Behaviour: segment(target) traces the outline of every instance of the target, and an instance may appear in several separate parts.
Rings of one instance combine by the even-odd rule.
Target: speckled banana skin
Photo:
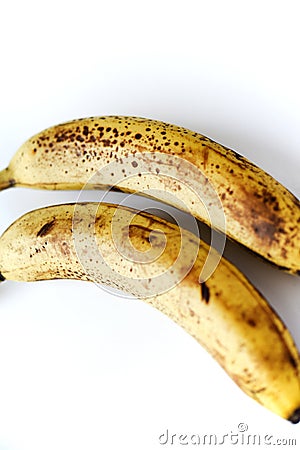
[[[47,207],[30,212],[21,217],[6,230],[0,239],[0,271],[3,279],[22,281],[46,280],[58,278],[65,278],[96,281],[105,285],[109,285],[141,298],[171,318],[195,338],[218,362],[245,393],[278,415],[295,423],[300,420],[300,364],[299,355],[291,336],[278,316],[263,297],[233,265],[223,258],[212,276],[204,283],[199,283],[199,275],[208,251],[208,246],[191,233],[154,216],[127,208],[109,204],[82,203]],[[167,291],[153,296],[152,286],[158,273],[165,269],[169,274],[179,252],[183,236],[186,240],[187,254],[196,253],[195,261],[183,279]],[[127,235],[132,245],[130,252],[142,254],[151,249],[161,251],[163,242],[158,236],[164,236],[165,244],[161,253],[149,266],[123,258],[116,251],[115,242],[123,242]],[[172,275],[180,274],[185,269],[185,258]],[[90,270],[86,270],[85,264],[78,256],[79,252],[90,264]],[[99,260],[99,248],[105,256],[108,266]],[[116,214],[118,227],[114,229],[113,222]]]
[[[0,173],[0,189],[15,186],[49,189],[62,189],[101,188],[115,184],[112,174],[108,173],[96,182],[91,177],[99,169],[113,161],[123,164],[124,177],[117,184],[119,189],[129,192],[135,192],[150,182],[141,175],[139,179],[125,179],[131,169],[126,164],[126,157],[141,157],[149,152],[170,157],[175,156],[191,163],[201,171],[214,188],[222,202],[226,219],[226,235],[285,271],[300,275],[300,204],[297,198],[272,177],[237,153],[199,134],[183,128],[158,121],[133,117],[110,116],[81,119],[58,125],[41,132],[24,143],[13,158],[8,168]],[[169,187],[186,206],[186,210],[199,219],[207,223],[207,218],[199,202],[185,192],[180,192],[175,182]],[[149,187],[157,188],[160,192],[156,195],[157,199],[168,202],[184,210],[181,203],[177,204],[176,200],[166,200],[162,192],[166,189],[162,178],[152,176]],[[198,192],[203,191],[205,183],[201,178],[198,183]],[[158,156],[155,169],[159,175],[160,161]],[[190,174],[186,171],[179,176],[187,180]]]

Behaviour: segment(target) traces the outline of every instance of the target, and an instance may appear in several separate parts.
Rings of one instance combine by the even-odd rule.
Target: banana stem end
[[[1,272],[0,273],[0,282],[2,282],[6,280],[4,276],[3,276]]]
[[[11,175],[9,168],[6,168],[0,172],[0,191],[15,186],[16,182]]]

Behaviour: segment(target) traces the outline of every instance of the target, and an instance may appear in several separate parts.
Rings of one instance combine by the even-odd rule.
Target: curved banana
[[[291,273],[300,275],[300,204],[298,199],[272,177],[237,153],[199,134],[180,127],[153,120],[133,117],[110,116],[79,119],[52,127],[34,136],[22,145],[7,168],[0,173],[0,189],[15,186],[50,189],[65,189],[100,188],[113,185],[126,192],[135,192],[148,190],[145,194],[189,212],[198,219],[226,233],[229,238],[238,242],[266,260]],[[211,192],[206,192],[208,184],[222,202],[226,220],[226,227],[216,221],[209,219],[200,199],[204,196],[204,207],[211,203]],[[168,168],[177,167],[176,173],[168,177]],[[191,180],[193,181],[193,186],[183,186]],[[173,196],[166,196],[167,191],[171,192]]]
[[[159,218],[127,208],[109,204],[82,203],[47,207],[30,212],[21,217],[6,230],[0,239],[0,265],[1,279],[28,281],[68,278],[93,281],[112,286],[142,299],[164,313],[180,325],[208,350],[244,392],[273,412],[294,423],[300,422],[300,359],[292,338],[280,319],[262,296],[236,268],[223,258],[212,276],[204,283],[199,282],[199,275],[208,253],[208,246],[190,232]]]

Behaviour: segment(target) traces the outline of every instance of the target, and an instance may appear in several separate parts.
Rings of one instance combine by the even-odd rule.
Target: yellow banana
[[[167,315],[182,327],[210,352],[229,375],[245,393],[278,415],[295,423],[300,422],[300,358],[291,336],[278,316],[263,297],[233,265],[223,258],[210,278],[204,284],[199,278],[209,250],[207,245],[198,239],[194,234],[166,221],[146,213],[139,213],[132,209],[109,204],[80,203],[46,207],[27,213],[10,226],[0,238],[0,271],[2,280],[30,281],[67,278],[93,281],[112,286],[142,299]]]
[[[34,136],[22,145],[7,168],[0,173],[0,189],[15,186],[50,189],[65,189],[100,188],[113,185],[126,192],[141,192],[187,211],[197,218],[226,233],[228,237],[238,242],[266,260],[291,273],[300,275],[300,203],[296,197],[272,177],[237,153],[199,134],[183,128],[158,121],[140,118],[111,116],[81,119],[54,126]],[[212,189],[223,205],[226,223],[207,216],[207,206],[216,201],[211,194]]]

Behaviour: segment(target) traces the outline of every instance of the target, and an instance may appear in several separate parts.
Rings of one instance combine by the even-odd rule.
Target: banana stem
[[[6,189],[10,187],[13,187],[16,183],[12,176],[8,167],[0,172],[0,191]]]

